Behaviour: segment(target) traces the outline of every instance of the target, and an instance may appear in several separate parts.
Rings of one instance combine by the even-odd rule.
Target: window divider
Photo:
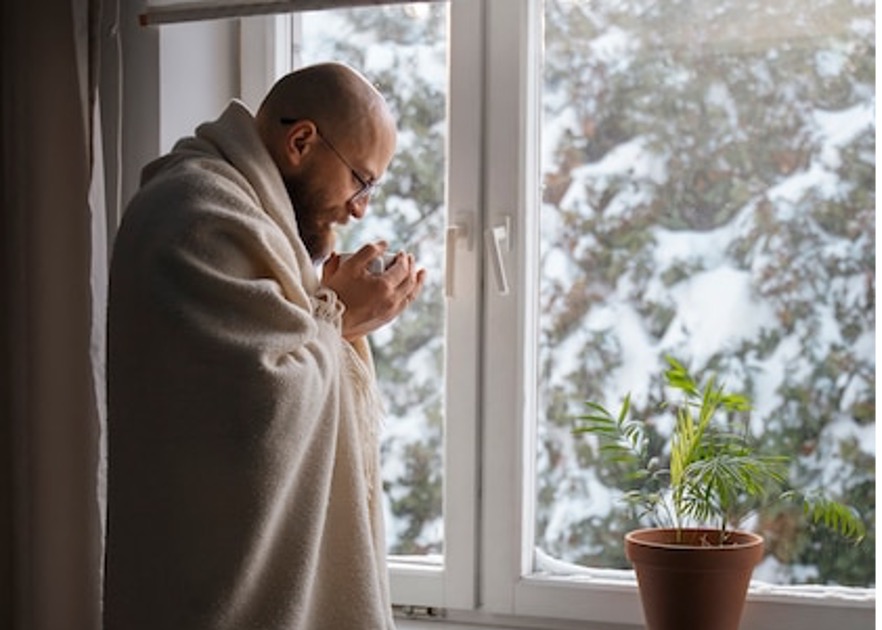
[[[447,176],[447,213],[448,237],[452,236],[451,228],[457,228],[458,239],[447,246],[447,279],[454,284],[447,287],[446,355],[444,486],[445,553],[444,602],[447,607],[465,610],[475,609],[479,603],[477,576],[481,573],[478,534],[481,490],[479,473],[480,443],[479,423],[482,351],[481,308],[483,239],[478,237],[482,230],[483,166],[484,154],[483,40],[486,21],[483,1],[451,2],[449,9],[449,66]]]
[[[537,248],[538,171],[538,46],[541,21],[537,19],[538,3],[532,0],[487,0],[485,88],[487,116],[485,166],[485,224],[490,227],[508,224],[508,245],[499,252],[508,275],[509,292],[490,290],[485,293],[482,422],[483,448],[482,452],[481,603],[485,610],[503,615],[516,612],[516,588],[523,575],[532,571],[535,438],[535,385],[531,329],[535,329],[535,298],[526,292],[535,291],[536,281],[524,271],[534,266],[530,261]],[[496,286],[492,265],[487,263],[484,282],[491,288]]]

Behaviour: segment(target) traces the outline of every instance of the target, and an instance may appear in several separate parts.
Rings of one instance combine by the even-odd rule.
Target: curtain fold
[[[200,0],[164,0],[160,2],[147,0],[145,8],[138,18],[143,26],[190,21],[251,16],[325,9],[331,9],[426,2],[445,2],[450,0]]]
[[[0,566],[0,627],[16,630],[100,629],[103,550],[100,476],[103,426],[103,334],[107,270],[108,214],[115,212],[106,193],[115,183],[104,176],[104,147],[115,143],[98,125],[102,54],[116,34],[106,23],[107,12],[115,16],[115,0],[50,0],[46,2],[4,2],[2,13],[2,139],[2,254],[0,288],[4,301],[0,323],[0,375],[3,381],[0,403],[0,485],[0,530],[5,550]]]

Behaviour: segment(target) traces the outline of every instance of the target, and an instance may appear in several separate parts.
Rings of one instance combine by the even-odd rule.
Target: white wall
[[[186,23],[147,28],[160,28],[160,152],[166,153],[180,137],[192,134],[196,126],[205,121],[216,119],[231,98],[239,96],[239,79],[238,22],[231,20]]]
[[[222,111],[231,98],[239,98],[239,37],[237,21],[223,20],[145,27],[138,24],[138,3],[123,2],[121,9],[123,60],[122,179],[122,198],[124,206],[138,188],[141,169],[151,160],[168,151],[179,137],[192,134],[196,126],[202,122],[215,119]]]

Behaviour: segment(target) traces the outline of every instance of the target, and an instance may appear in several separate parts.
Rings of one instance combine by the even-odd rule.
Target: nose
[[[349,211],[351,216],[357,219],[363,218],[366,213],[369,203],[369,196],[364,196],[357,199],[353,199],[348,202]]]

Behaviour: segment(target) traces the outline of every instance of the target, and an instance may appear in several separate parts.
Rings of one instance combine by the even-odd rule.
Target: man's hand
[[[366,245],[344,260],[334,252],[323,265],[322,284],[333,290],[346,307],[343,316],[343,338],[350,340],[368,334],[397,317],[421,292],[425,277],[425,269],[416,269],[413,254],[399,252],[382,274],[375,274],[370,272],[370,264],[373,259],[384,255],[388,245],[383,241]]]

